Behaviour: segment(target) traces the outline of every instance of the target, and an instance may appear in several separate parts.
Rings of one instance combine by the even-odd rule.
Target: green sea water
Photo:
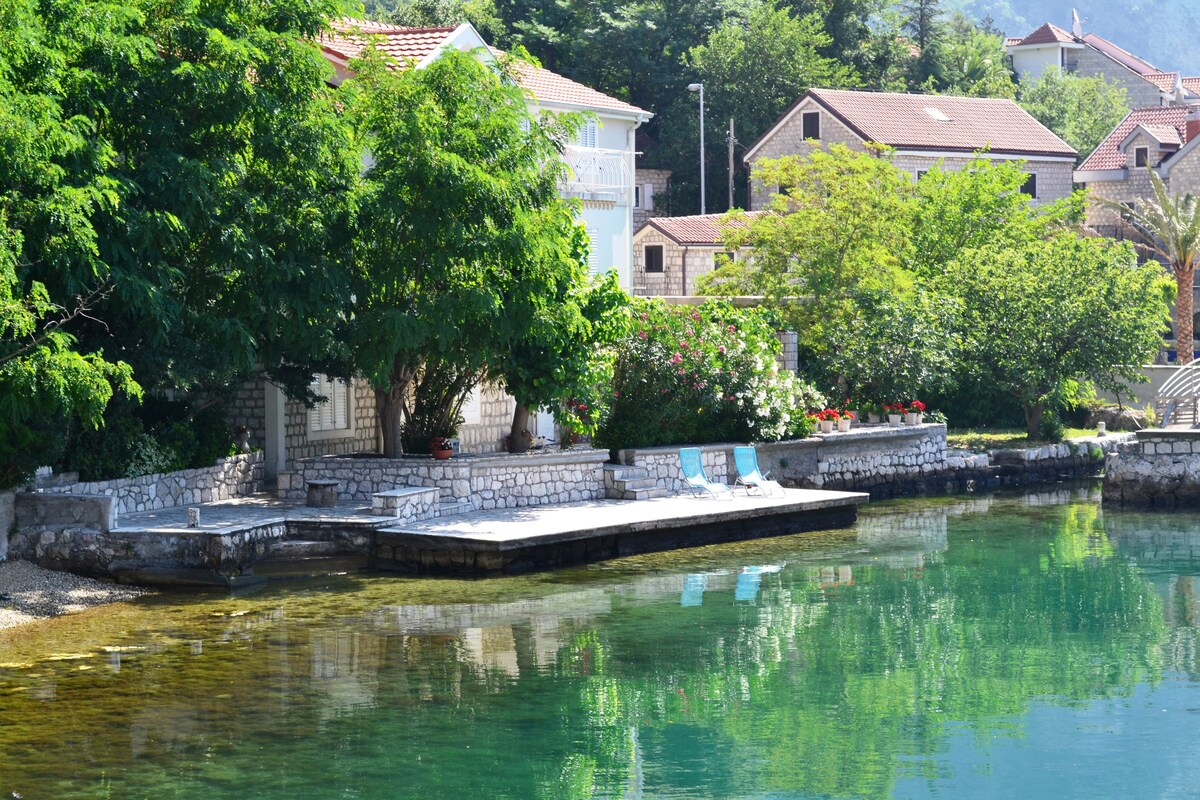
[[[1200,585],[1200,516],[1102,512],[1094,492],[1066,491],[899,502],[864,507],[855,528],[642,557],[525,577],[472,581],[353,575],[270,585],[250,593],[170,594],[0,633],[0,798],[597,798],[1200,798]]]

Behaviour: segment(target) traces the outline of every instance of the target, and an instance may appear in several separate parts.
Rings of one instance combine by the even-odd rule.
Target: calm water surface
[[[0,634],[0,797],[49,798],[1043,798],[1200,798],[1200,673],[1198,669],[1200,516],[1101,513],[1093,494],[1063,493],[893,503],[866,508],[854,529],[625,560],[538,576],[473,582],[353,576],[273,585],[253,593],[165,597]]]

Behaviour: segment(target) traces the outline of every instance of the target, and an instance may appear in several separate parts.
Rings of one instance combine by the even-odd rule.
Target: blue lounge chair
[[[761,491],[764,495],[783,497],[785,493],[779,483],[769,479],[761,472],[757,462],[756,449],[750,446],[734,447],[734,459],[738,474],[738,484],[743,486],[749,495],[753,490]]]
[[[710,481],[707,477],[702,465],[700,448],[681,448],[679,453],[682,471],[686,486],[696,495],[708,494],[714,497],[724,496],[732,500],[732,491],[727,485]]]

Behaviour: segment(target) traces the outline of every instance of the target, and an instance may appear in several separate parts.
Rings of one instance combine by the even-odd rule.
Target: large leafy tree
[[[900,291],[909,282],[903,268],[910,243],[912,188],[909,179],[885,158],[835,145],[828,150],[814,150],[808,158],[789,157],[761,162],[756,168],[755,180],[787,188],[772,197],[770,213],[753,216],[730,214],[724,237],[728,248],[752,248],[754,257],[711,272],[701,288],[710,294],[746,293],[763,295],[778,306],[801,336],[801,343],[814,353],[828,351],[828,332],[846,321],[854,312],[854,293],[861,290]],[[732,286],[721,286],[727,277],[734,277]]]
[[[1018,100],[1019,104],[1040,122],[1078,151],[1081,160],[1087,157],[1129,112],[1129,105],[1124,88],[1107,82],[1101,77],[1084,77],[1063,72],[1057,69],[1047,69],[1038,79],[1021,84]]]
[[[1124,389],[1126,382],[1138,380],[1138,366],[1160,348],[1170,286],[1156,264],[1138,265],[1131,246],[1104,239],[1085,239],[1065,232],[1019,245],[990,244],[961,253],[936,283],[941,291],[960,304],[961,368],[994,389],[1017,398],[1024,410],[1029,437],[1039,437],[1044,408],[1069,393],[1073,384],[1088,381],[1108,389]]]
[[[510,359],[513,346],[538,339],[539,305],[570,291],[570,279],[581,266],[577,222],[556,188],[562,169],[558,148],[577,122],[572,118],[531,118],[524,91],[512,80],[507,63],[485,64],[476,55],[449,51],[425,69],[396,70],[373,52],[357,64],[358,75],[345,85],[347,106],[370,165],[362,177],[355,245],[354,307],[345,327],[352,351],[346,370],[364,374],[374,383],[385,454],[395,456],[427,435],[446,435],[456,420],[458,403],[478,378],[497,365],[519,387],[523,378]],[[437,390],[443,397],[415,415],[410,395],[432,396]],[[532,392],[518,400],[533,402],[543,399]]]
[[[1195,196],[1189,193],[1172,197],[1164,183],[1152,169],[1147,169],[1153,191],[1153,197],[1136,199],[1132,207],[1110,202],[1105,203],[1121,215],[1132,225],[1142,241],[1140,248],[1161,260],[1172,270],[1177,285],[1174,326],[1176,341],[1181,363],[1191,362],[1194,350],[1193,293],[1197,263],[1200,259],[1200,207]]]
[[[94,101],[89,63],[103,52],[116,63],[146,49],[128,30],[133,15],[118,7],[107,7],[101,17],[55,19],[28,2],[0,3],[0,486],[10,486],[53,455],[66,418],[79,417],[85,425],[97,426],[115,389],[135,396],[141,393],[126,364],[107,359],[100,350],[78,344],[78,325],[113,288],[102,254],[98,219],[119,209],[123,188],[109,174],[115,155],[108,143],[96,135],[96,121],[85,113]]]
[[[950,21],[946,38],[943,47],[943,89],[946,93],[980,97],[994,97],[1015,98],[1017,90],[1001,36],[979,28],[960,12],[955,12]]]

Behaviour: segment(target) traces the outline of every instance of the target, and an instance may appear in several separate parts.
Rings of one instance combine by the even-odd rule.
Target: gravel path
[[[109,603],[126,601],[147,593],[144,589],[107,583],[62,572],[44,570],[26,561],[2,561],[0,565],[0,628],[10,627],[35,620],[74,612]]]

